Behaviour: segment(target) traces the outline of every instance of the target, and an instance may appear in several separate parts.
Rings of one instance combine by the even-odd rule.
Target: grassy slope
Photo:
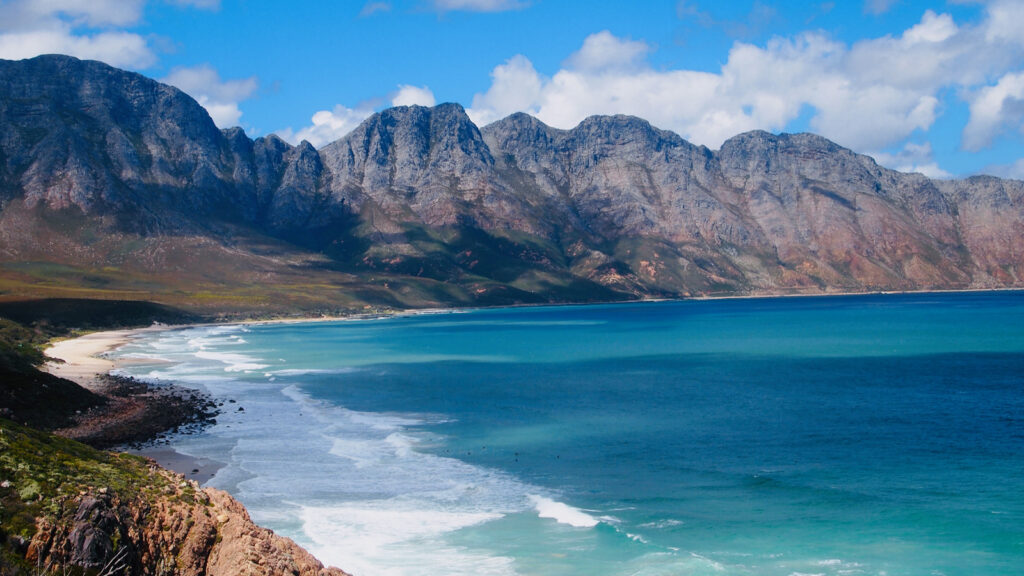
[[[319,252],[257,233],[251,229],[221,223],[201,232],[177,232],[144,236],[125,232],[101,218],[25,207],[20,201],[11,201],[0,211],[0,302],[42,298],[72,298],[152,301],[217,317],[265,317],[285,315],[339,314],[387,308],[503,305],[525,303],[620,300],[628,296],[572,275],[558,248],[534,238],[501,237],[470,229],[436,230],[408,229],[399,245],[366,240],[353,252],[337,252],[332,245]]]
[[[44,429],[55,429],[70,424],[75,413],[102,404],[104,399],[71,382],[40,371],[35,367],[43,362],[44,358],[40,350],[47,337],[46,332],[32,329],[7,319],[0,317],[0,415],[15,419],[22,423]]]
[[[37,574],[38,568],[25,558],[28,543],[37,531],[38,518],[53,523],[68,522],[75,509],[73,503],[83,491],[91,493],[102,490],[156,502],[169,482],[168,477],[153,470],[142,457],[102,452],[79,443],[19,425],[9,420],[0,419],[0,574]]]

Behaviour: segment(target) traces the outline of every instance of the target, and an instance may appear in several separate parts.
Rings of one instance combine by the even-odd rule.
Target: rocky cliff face
[[[169,476],[161,498],[147,499],[134,495],[121,496],[101,488],[67,502],[70,512],[66,518],[57,520],[43,517],[38,520],[37,531],[28,544],[25,558],[29,563],[54,569],[73,566],[113,574],[144,574],[186,576],[346,576],[342,570],[325,567],[311,555],[293,542],[253,523],[242,505],[225,492],[211,488],[199,489],[194,483],[154,468],[151,474]]]
[[[327,568],[290,540],[253,524],[243,507],[223,491],[200,487],[139,457],[95,451],[85,445],[0,420],[0,573],[9,576],[70,573],[172,576],[346,576],[340,569]]]
[[[305,143],[293,147],[273,136],[250,140],[238,129],[218,131],[199,105],[173,88],[93,62],[53,56],[0,64],[0,121],[11,127],[0,138],[0,192],[7,202],[116,218],[119,228],[153,235],[196,229],[223,242],[238,227],[325,252],[344,270],[442,281],[469,294],[503,292],[498,301],[584,300],[634,296],[847,291],[1019,286],[1022,255],[1013,248],[1024,238],[1024,183],[984,177],[942,182],[880,168],[873,160],[811,134],[742,133],[713,152],[633,117],[590,117],[572,130],[556,130],[522,113],[478,129],[457,104],[393,108],[372,116],[350,134],[318,151]]]

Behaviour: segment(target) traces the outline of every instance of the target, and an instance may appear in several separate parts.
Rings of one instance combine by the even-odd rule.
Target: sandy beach
[[[129,422],[138,418],[145,418],[146,409],[159,409],[159,404],[166,403],[167,394],[155,397],[150,393],[144,393],[126,398],[120,398],[125,393],[110,382],[109,373],[122,364],[103,356],[109,352],[127,343],[134,337],[143,333],[172,329],[181,327],[153,326],[145,328],[98,332],[53,343],[45,352],[46,356],[58,360],[46,362],[43,368],[46,372],[72,381],[94,392],[111,397],[116,397],[115,403],[119,405],[113,414],[98,414],[84,420],[82,427],[87,428],[98,423],[107,427],[110,419],[122,419]],[[188,456],[164,445],[152,444],[134,447],[123,451],[151,458],[163,467],[202,483],[209,480],[222,467],[222,463]]]
[[[44,351],[46,356],[63,362],[48,361],[44,364],[43,369],[50,374],[73,381],[86,388],[95,391],[101,388],[101,378],[117,367],[115,363],[101,355],[129,342],[133,335],[154,330],[154,327],[140,329],[108,331],[94,333],[79,337],[56,342]]]

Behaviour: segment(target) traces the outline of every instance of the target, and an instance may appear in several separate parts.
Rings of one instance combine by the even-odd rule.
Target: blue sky
[[[197,98],[221,127],[240,125],[253,137],[276,132],[292,142],[305,138],[319,146],[344,135],[368,115],[389,105],[459,102],[480,125],[523,110],[558,128],[570,128],[590,114],[634,114],[715,150],[728,137],[750,129],[816,132],[856,151],[871,154],[885,166],[943,177],[988,173],[1024,179],[1024,0],[942,1],[874,0],[839,2],[665,0],[641,2],[537,0],[354,0],[332,2],[243,0],[0,0],[0,58],[16,59],[54,52],[101,60],[175,85]]]

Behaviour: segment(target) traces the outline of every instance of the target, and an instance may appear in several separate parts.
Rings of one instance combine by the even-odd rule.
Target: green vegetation
[[[0,370],[23,373],[28,372],[43,362],[44,356],[40,349],[43,339],[40,334],[6,318],[0,317]]]
[[[40,518],[53,525],[69,523],[77,508],[76,502],[82,493],[120,494],[153,502],[166,496],[170,483],[169,477],[152,470],[145,459],[131,455],[102,452],[79,443],[19,425],[6,419],[0,419],[0,574],[39,574],[38,567],[30,565],[24,556],[27,544],[37,532]],[[178,497],[186,499],[193,495],[180,492]]]
[[[32,331],[24,329],[11,336],[32,337],[34,344],[41,345],[52,338],[80,331],[148,326],[154,322],[177,324],[203,321],[202,316],[172,307],[145,301],[119,300],[97,300],[66,298],[53,298],[0,303],[0,319],[5,318],[21,324],[33,327]]]

